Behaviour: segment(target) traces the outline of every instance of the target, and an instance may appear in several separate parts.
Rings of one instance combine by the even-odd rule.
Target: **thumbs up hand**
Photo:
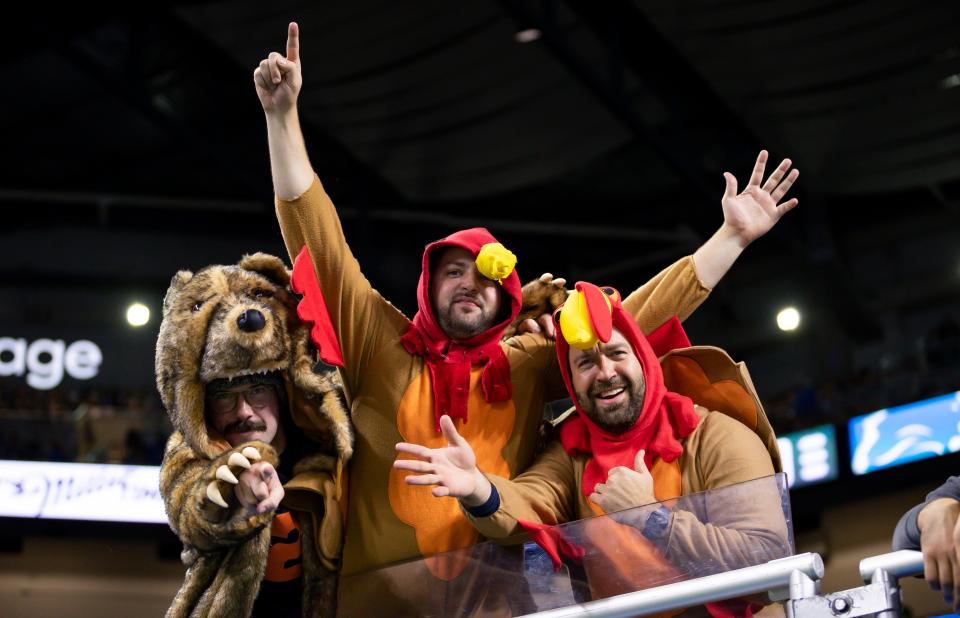
[[[605,513],[611,513],[657,502],[654,492],[653,478],[644,461],[645,450],[639,450],[635,457],[633,469],[622,466],[615,467],[609,471],[606,482],[597,484],[589,499],[603,509]]]

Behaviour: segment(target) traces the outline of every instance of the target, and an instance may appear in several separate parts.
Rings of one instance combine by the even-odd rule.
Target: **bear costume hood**
[[[163,302],[163,316],[157,341],[155,361],[157,388],[172,423],[195,451],[212,459],[231,447],[205,419],[205,389],[212,381],[256,374],[275,373],[282,378],[286,394],[288,418],[301,427],[314,428],[305,435],[317,443],[319,448],[345,462],[352,454],[352,431],[338,375],[335,370],[315,371],[315,351],[309,341],[309,326],[298,318],[296,300],[289,290],[290,274],[280,258],[262,253],[243,256],[237,265],[208,266],[196,272],[180,271],[172,279]]]

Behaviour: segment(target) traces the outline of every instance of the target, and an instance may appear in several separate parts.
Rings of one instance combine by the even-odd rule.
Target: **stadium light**
[[[543,33],[537,28],[525,28],[517,31],[514,35],[514,40],[518,43],[525,44],[534,42],[540,39]]]
[[[797,329],[800,323],[801,316],[798,310],[793,307],[786,307],[777,314],[776,319],[778,327],[783,331],[793,331]]]
[[[142,303],[136,302],[127,307],[126,318],[129,324],[134,327],[139,327],[148,323],[150,318],[150,311],[148,307]]]

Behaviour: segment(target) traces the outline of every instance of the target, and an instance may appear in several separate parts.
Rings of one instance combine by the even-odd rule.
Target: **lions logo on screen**
[[[945,395],[889,409],[885,409],[850,420],[849,429],[852,458],[851,466],[854,473],[860,475],[918,460],[942,455],[960,450],[960,392]]]

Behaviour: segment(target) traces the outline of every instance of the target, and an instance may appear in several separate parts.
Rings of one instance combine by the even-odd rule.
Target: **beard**
[[[615,434],[620,434],[626,432],[634,426],[638,419],[642,410],[645,391],[645,384],[642,375],[637,382],[621,376],[611,381],[594,383],[587,394],[577,393],[577,400],[583,411],[592,422],[605,431]],[[596,401],[601,392],[623,387],[628,396],[626,400],[612,407],[605,407],[599,410]]]
[[[483,304],[481,299],[471,296],[461,295],[453,298],[451,302],[437,311],[437,321],[446,334],[453,339],[468,339],[484,332],[493,326],[496,316]],[[465,299],[477,303],[479,311],[466,314],[454,309],[456,302]]]

